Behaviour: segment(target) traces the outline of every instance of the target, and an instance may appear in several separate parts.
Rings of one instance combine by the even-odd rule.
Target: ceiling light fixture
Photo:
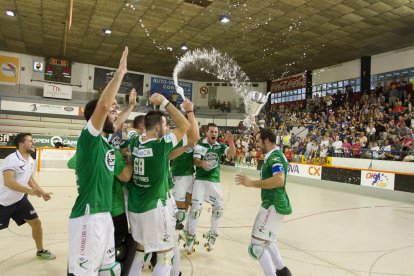
[[[230,17],[226,15],[221,15],[220,18],[220,22],[225,24],[229,22],[230,22]]]
[[[180,49],[184,51],[188,50],[188,45],[184,43],[180,45]]]
[[[12,10],[6,10],[6,14],[9,16],[13,17],[16,16],[16,12]]]
[[[109,35],[113,32],[112,31],[110,28],[104,28],[103,30],[104,34]]]

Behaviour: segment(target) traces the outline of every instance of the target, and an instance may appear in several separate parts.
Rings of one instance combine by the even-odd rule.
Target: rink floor
[[[285,218],[278,242],[279,248],[286,264],[295,275],[377,275],[414,275],[414,205],[338,191],[309,186],[304,183],[288,182],[287,189],[293,208],[293,213]],[[65,275],[66,271],[68,215],[76,197],[75,177],[72,170],[44,170],[34,176],[44,189],[54,193],[52,200],[45,202],[37,198],[30,198],[38,213],[43,225],[45,247],[57,255],[57,259],[53,261],[40,261],[35,258],[35,248],[29,225],[18,227],[11,220],[9,229],[0,231],[0,276],[32,275]],[[204,251],[202,233],[207,231],[210,220],[211,210],[205,204],[198,230],[200,245],[196,247],[196,253],[188,257],[182,250],[181,259],[183,276],[243,275],[254,276],[263,275],[260,265],[248,256],[247,249],[250,240],[251,228],[260,205],[260,191],[234,185],[234,171],[222,169],[222,180],[225,209],[215,250],[211,252]],[[143,275],[151,275],[148,271]]]

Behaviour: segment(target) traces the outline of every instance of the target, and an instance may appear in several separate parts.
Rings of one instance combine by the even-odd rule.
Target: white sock
[[[258,260],[266,276],[273,276],[275,275],[275,271],[273,265],[272,259],[270,254],[266,247],[264,247],[264,250],[262,255],[261,256]],[[251,243],[255,245],[257,245],[264,246],[265,242],[266,241],[261,241],[254,238],[252,238]]]
[[[277,270],[280,270],[284,268],[285,266],[281,257],[280,251],[279,250],[275,242],[270,242],[267,248],[270,254],[274,264],[275,265]]]
[[[173,276],[178,276],[180,272],[180,253],[179,246],[177,245],[173,248],[174,256],[173,263],[170,275]]]
[[[144,252],[138,251],[137,250],[132,264],[129,272],[128,276],[140,276],[142,271],[143,265],[143,256]]]
[[[165,253],[157,253],[157,263],[152,273],[152,276],[169,276],[172,268],[172,264],[174,257],[174,253],[171,251],[169,251]]]

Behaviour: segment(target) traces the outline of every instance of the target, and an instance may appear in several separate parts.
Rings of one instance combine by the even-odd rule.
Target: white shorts
[[[221,183],[217,182],[212,182],[204,180],[195,180],[194,183],[192,198],[192,204],[202,204],[204,201],[209,203],[214,206],[222,207],[223,204],[221,188]]]
[[[128,212],[131,229],[131,233],[135,241],[143,246],[145,253],[161,251],[171,249],[175,246],[175,223],[172,222],[172,213],[170,207],[163,205],[160,199],[156,208],[143,213]]]
[[[283,221],[284,215],[277,213],[273,205],[266,209],[261,206],[258,213],[253,227],[252,236],[262,239],[267,241],[276,242]]]
[[[89,215],[85,215],[77,218],[69,219],[69,240],[68,265],[69,273],[79,276],[80,275],[98,275],[99,269],[115,263],[114,228],[112,218],[109,212],[101,213]]]
[[[188,176],[173,176],[173,181],[175,185],[174,188],[174,196],[175,200],[181,202],[185,202],[186,200],[186,193],[192,194],[194,181],[194,177],[195,176],[192,175]]]

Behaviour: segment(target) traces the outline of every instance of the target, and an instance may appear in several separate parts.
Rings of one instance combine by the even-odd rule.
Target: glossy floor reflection
[[[293,209],[293,214],[285,217],[278,244],[285,262],[294,275],[376,275],[414,275],[414,205],[371,197],[308,186],[303,183],[289,183],[287,188]],[[0,231],[0,275],[34,275],[66,275],[67,231],[68,216],[76,196],[74,172],[67,170],[45,170],[35,175],[36,179],[46,190],[54,193],[53,199],[47,203],[37,198],[30,198],[43,223],[45,246],[58,256],[55,261],[40,261],[35,258],[35,247],[31,235],[30,227],[26,225],[18,227],[12,221],[8,230]],[[248,256],[247,251],[252,225],[260,204],[260,191],[237,186],[234,182],[234,172],[228,169],[222,169],[222,180],[225,209],[221,224],[219,237],[214,251],[208,253],[202,246],[204,239],[200,237],[208,229],[211,211],[205,204],[200,222],[199,233],[200,245],[196,247],[196,253],[188,257],[182,250],[181,259],[183,276],[192,275],[208,276],[217,275],[263,275],[260,265]],[[143,275],[151,275],[147,270]]]

